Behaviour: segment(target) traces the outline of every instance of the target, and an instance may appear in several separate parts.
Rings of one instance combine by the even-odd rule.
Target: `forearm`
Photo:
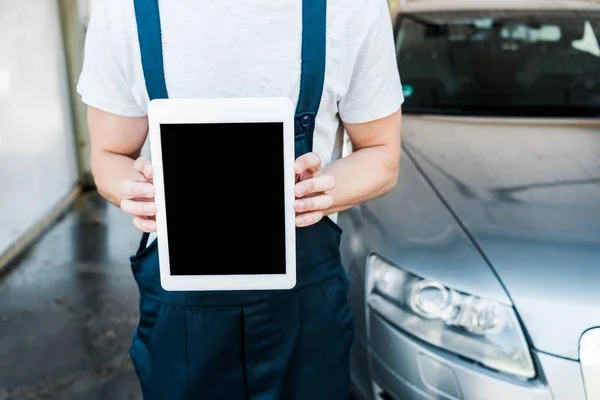
[[[97,150],[91,154],[91,166],[94,179],[98,192],[107,200],[118,207],[124,198],[120,192],[120,185],[123,180],[141,180],[140,175],[134,168],[135,157],[110,152],[102,150]]]
[[[146,117],[126,117],[113,114],[88,106],[87,116],[90,139],[90,158],[91,170],[97,190],[104,198],[116,206],[120,206],[123,199],[120,188],[121,183],[126,180],[139,181],[143,180],[141,175],[134,167],[135,161],[140,154],[147,135],[148,125]]]
[[[389,150],[386,146],[374,146],[357,150],[349,155],[334,162],[324,169],[324,173],[332,175],[335,179],[336,185],[334,189],[328,193],[333,197],[333,205],[325,211],[325,215],[336,213],[353,207],[363,202],[382,196],[393,188],[396,184],[398,175],[399,157],[398,152]]]

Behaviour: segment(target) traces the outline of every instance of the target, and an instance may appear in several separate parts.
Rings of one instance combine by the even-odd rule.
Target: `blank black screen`
[[[167,221],[170,269],[173,275],[285,274],[285,221],[284,188],[283,123],[259,123],[179,124],[161,124],[162,159]]]

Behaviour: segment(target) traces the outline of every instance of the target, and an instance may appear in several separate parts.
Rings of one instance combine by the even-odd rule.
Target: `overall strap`
[[[142,67],[148,95],[150,100],[168,98],[164,70],[162,46],[162,33],[158,0],[134,0],[134,4],[141,58]],[[146,248],[150,233],[144,232],[140,241],[138,252]]]
[[[303,0],[302,9],[302,39],[300,91],[295,114],[295,149],[296,157],[312,150],[314,129],[323,89],[325,75],[327,8],[327,0]],[[142,65],[147,90],[150,100],[168,97],[164,73],[161,32],[161,26],[158,0],[134,0],[134,3]]]
[[[162,34],[158,0],[134,0],[134,4],[142,66],[148,94],[150,100],[168,98],[168,94],[166,86],[164,71],[162,47]]]
[[[297,157],[307,152],[312,151],[314,128],[323,90],[325,75],[326,49],[327,5],[327,0],[303,0],[302,9],[302,38],[300,91],[295,116],[295,156]]]

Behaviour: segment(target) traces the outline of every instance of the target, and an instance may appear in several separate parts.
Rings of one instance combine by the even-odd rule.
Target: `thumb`
[[[151,180],[153,177],[153,168],[150,159],[142,156],[142,157],[137,158],[134,163],[134,168],[145,178]]]

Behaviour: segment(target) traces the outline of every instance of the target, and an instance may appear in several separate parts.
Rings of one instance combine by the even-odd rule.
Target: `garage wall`
[[[57,0],[0,0],[0,256],[37,224],[44,220],[54,208],[74,190],[78,183],[78,172],[69,96],[69,91]]]

